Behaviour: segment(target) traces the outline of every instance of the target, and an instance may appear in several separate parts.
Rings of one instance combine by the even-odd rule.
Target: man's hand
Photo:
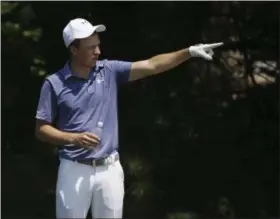
[[[83,132],[85,133],[72,133],[71,136],[70,140],[71,144],[78,145],[82,147],[92,149],[90,148],[95,148],[100,141],[100,140],[97,136],[93,134],[88,132]]]
[[[188,50],[191,56],[194,57],[201,57],[207,60],[212,60],[213,53],[214,55],[213,49],[223,45],[223,44],[221,41],[220,43],[206,44],[202,44],[191,46],[190,46]]]

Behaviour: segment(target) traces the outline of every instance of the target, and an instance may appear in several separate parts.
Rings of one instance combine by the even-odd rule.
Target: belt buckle
[[[95,167],[96,167],[96,160],[92,160],[92,166]]]

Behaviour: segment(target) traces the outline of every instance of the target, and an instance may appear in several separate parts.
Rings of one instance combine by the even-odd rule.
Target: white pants
[[[113,163],[106,166],[93,167],[63,159],[61,159],[58,174],[56,193],[56,218],[77,218],[81,219],[86,218],[89,209],[91,209],[92,218],[122,218],[123,208],[124,186],[124,176],[123,169],[119,161]]]

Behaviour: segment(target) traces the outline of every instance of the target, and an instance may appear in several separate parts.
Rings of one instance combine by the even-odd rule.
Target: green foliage
[[[1,2],[1,15],[6,15],[4,14],[11,13],[18,5],[18,3],[17,3]]]
[[[168,219],[197,219],[198,217],[199,216],[195,213],[188,213],[176,212],[178,213],[170,214],[168,217]]]
[[[2,5],[2,14],[3,18],[2,27],[2,40],[5,44],[4,49],[5,53],[9,56],[9,60],[24,60],[22,64],[25,66],[18,66],[20,70],[20,68],[24,68],[29,66],[30,71],[27,72],[38,76],[44,76],[46,73],[45,66],[45,62],[42,58],[38,59],[38,51],[36,51],[36,44],[39,43],[42,36],[42,28],[34,26],[32,23],[36,17],[31,5],[26,3],[21,4],[4,2]]]

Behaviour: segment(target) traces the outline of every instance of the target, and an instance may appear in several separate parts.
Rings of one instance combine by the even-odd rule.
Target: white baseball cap
[[[77,19],[70,20],[70,21],[65,27],[63,30],[63,37],[66,48],[67,47],[76,39],[80,39],[89,37],[90,36],[95,32],[102,32],[106,30],[106,27],[103,25],[102,24],[94,26],[88,21],[84,19],[80,18],[75,18]]]

